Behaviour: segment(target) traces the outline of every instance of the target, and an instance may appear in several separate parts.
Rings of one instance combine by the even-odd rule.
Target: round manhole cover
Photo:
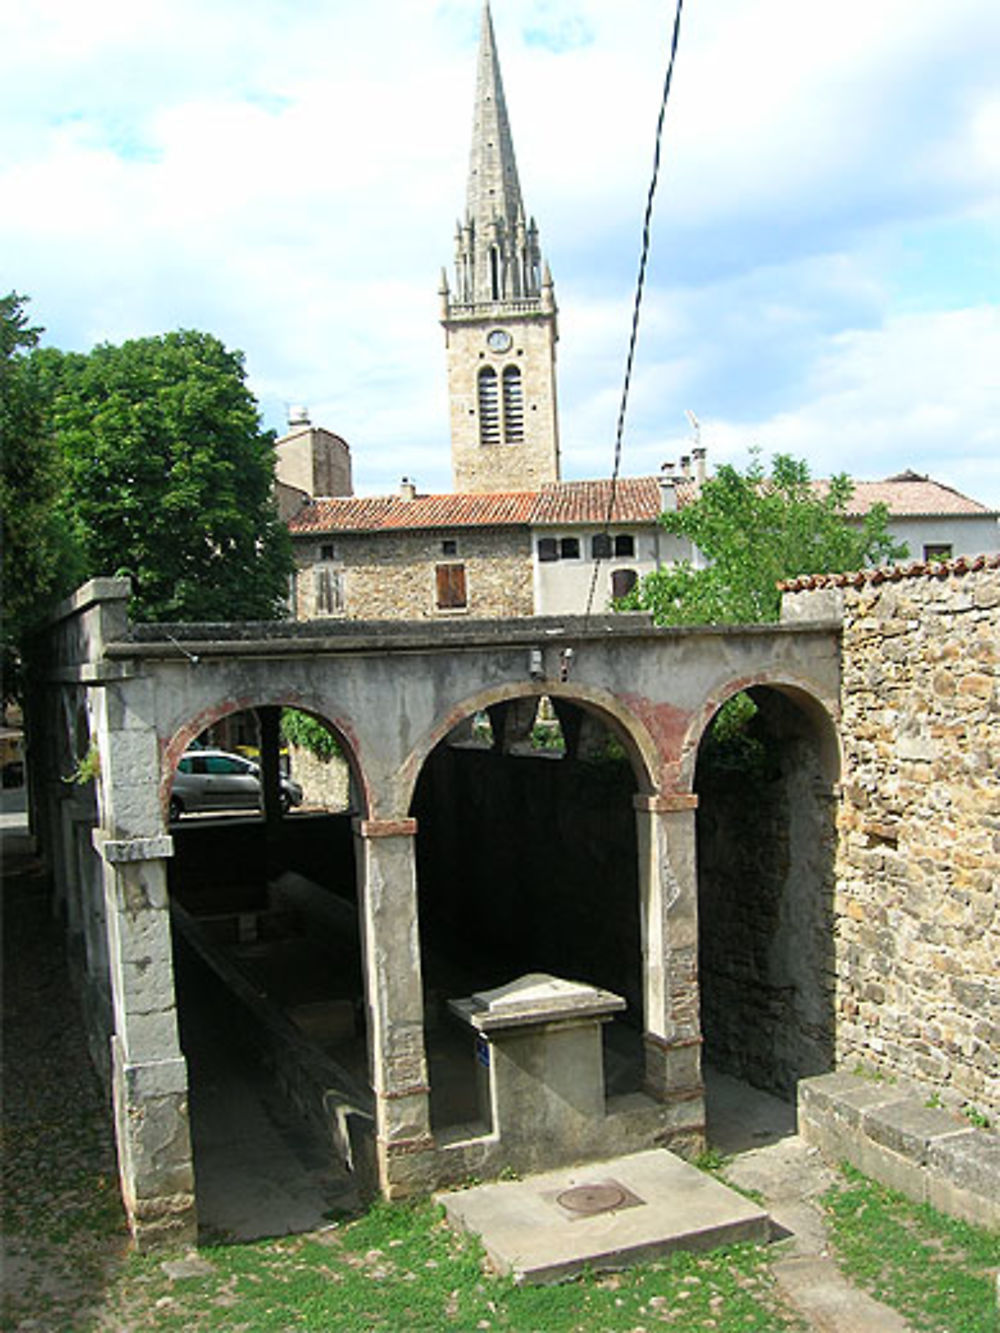
[[[556,1197],[558,1204],[571,1211],[584,1214],[597,1214],[614,1209],[626,1202],[627,1196],[626,1192],[621,1186],[611,1183],[578,1186],[564,1191]]]

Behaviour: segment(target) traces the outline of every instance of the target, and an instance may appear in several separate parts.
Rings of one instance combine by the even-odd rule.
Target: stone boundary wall
[[[980,1227],[1000,1229],[1000,1136],[971,1126],[959,1115],[929,1103],[924,1091],[912,1086],[836,1073],[801,1081],[798,1090],[798,1125],[802,1137],[834,1165],[846,1160],[858,1170],[917,1201]]]
[[[1000,575],[1000,556],[806,579],[786,586],[783,619],[797,621],[841,614],[843,625],[841,720],[843,793],[838,823],[835,912],[837,1068],[852,1068],[857,1061],[892,1074],[915,1078],[956,1104],[967,1103],[1000,1118]]]

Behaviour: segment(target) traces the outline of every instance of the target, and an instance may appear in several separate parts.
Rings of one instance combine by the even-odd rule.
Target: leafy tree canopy
[[[272,500],[273,436],[262,431],[256,403],[245,384],[242,354],[227,350],[216,337],[193,330],[127,341],[120,346],[100,345],[87,355],[40,349],[32,355],[33,368],[45,390],[50,420],[67,473],[62,509],[82,557],[86,578],[126,571],[133,577],[134,614],[146,620],[267,619],[280,613],[291,565],[289,539]]]
[[[906,547],[895,544],[887,529],[888,512],[883,504],[875,506],[862,518],[847,522],[847,506],[854,489],[846,475],[835,476],[821,491],[812,484],[806,463],[786,455],[775,455],[768,475],[756,450],[745,473],[727,464],[703,484],[698,500],[680,510],[663,514],[659,520],[669,533],[689,539],[709,563],[702,569],[688,561],[648,574],[618,608],[650,610],[657,624],[748,623],[777,620],[781,609],[777,583],[800,575],[847,571],[907,555]]]
[[[0,535],[3,563],[2,637],[3,697],[16,693],[20,643],[50,601],[69,588],[79,570],[55,504],[65,482],[59,454],[47,430],[42,388],[31,354],[42,331],[29,325],[25,297],[13,292],[0,298]]]

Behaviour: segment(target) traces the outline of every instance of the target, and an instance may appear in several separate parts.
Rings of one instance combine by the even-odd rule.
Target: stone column
[[[370,1076],[375,1103],[376,1154],[379,1185],[386,1197],[400,1197],[426,1183],[419,1157],[434,1148],[430,1130],[429,1086],[425,1048],[415,853],[416,820],[407,818],[395,820],[355,820],[356,854],[362,922]]]
[[[637,821],[643,964],[646,1090],[666,1105],[670,1146],[697,1149],[704,1144],[704,1090],[701,1073],[701,1040],[699,1012],[697,891],[695,813],[698,798],[689,794],[634,797]]]
[[[139,1248],[147,1249],[163,1244],[194,1243],[197,1231],[187,1093],[187,1068],[179,1044],[171,949],[165,858],[172,854],[172,840],[166,835],[143,838],[112,839],[95,829],[93,842],[103,861],[106,923],[115,1030],[111,1040],[112,1081],[121,1186],[129,1222]]]

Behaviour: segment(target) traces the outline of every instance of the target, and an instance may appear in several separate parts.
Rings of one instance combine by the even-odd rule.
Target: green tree
[[[64,483],[59,454],[47,429],[43,390],[31,355],[42,330],[29,326],[25,298],[13,291],[0,299],[0,534],[3,564],[2,629],[3,699],[18,692],[18,666],[25,636],[49,604],[71,586],[79,569],[56,504]]]
[[[277,513],[272,494],[274,467],[273,434],[262,431],[256,403],[246,386],[242,354],[227,350],[217,338],[195,330],[98,346],[87,355],[38,350],[31,359],[47,395],[51,421],[66,471],[63,510],[90,577],[126,571],[133,577],[134,614],[146,620],[257,619],[280,614],[291,566],[289,536]]]
[[[888,513],[884,505],[876,505],[860,520],[847,521],[847,506],[853,492],[851,480],[841,474],[819,489],[811,482],[806,462],[776,454],[768,476],[756,450],[745,473],[727,464],[702,486],[698,499],[681,510],[664,513],[659,521],[669,533],[689,539],[709,563],[698,569],[689,560],[647,575],[627,598],[618,603],[620,609],[648,609],[657,624],[749,623],[778,620],[780,610],[779,581],[802,575],[847,571],[907,555],[906,548],[895,543],[886,529]]]

